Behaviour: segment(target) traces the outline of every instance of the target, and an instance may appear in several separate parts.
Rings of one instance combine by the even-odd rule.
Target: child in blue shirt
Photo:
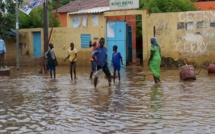
[[[94,87],[96,87],[98,78],[102,71],[105,73],[108,78],[109,86],[111,86],[111,74],[107,65],[107,50],[104,46],[105,42],[105,39],[104,38],[100,38],[99,42],[100,46],[96,47],[94,51],[91,56],[92,57],[95,62],[96,60],[97,69],[94,80]]]
[[[120,61],[121,61],[122,66],[123,64],[122,57],[120,52],[117,52],[118,47],[116,46],[118,45],[114,45],[113,48],[114,54],[113,52],[112,59],[112,65],[114,68],[114,73],[113,80],[115,84],[115,80],[116,70],[118,73],[119,81],[120,83],[120,66],[121,68]]]

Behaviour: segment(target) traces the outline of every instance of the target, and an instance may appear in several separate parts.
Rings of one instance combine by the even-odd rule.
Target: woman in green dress
[[[160,81],[160,73],[161,57],[161,52],[160,47],[158,43],[156,38],[154,36],[153,38],[152,36],[151,41],[150,56],[148,64],[153,74],[154,81],[155,83],[159,83]]]

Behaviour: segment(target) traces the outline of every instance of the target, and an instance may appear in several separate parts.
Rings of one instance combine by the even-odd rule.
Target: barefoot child
[[[73,80],[73,71],[74,73],[74,79],[77,79],[76,74],[76,67],[77,53],[78,52],[76,48],[74,48],[74,43],[70,43],[70,49],[68,51],[68,56],[64,59],[64,63],[69,57],[70,63],[70,72],[71,80]]]
[[[91,56],[92,56],[93,60],[96,61],[97,69],[94,80],[94,87],[96,87],[99,75],[101,74],[101,71],[103,71],[107,77],[108,78],[109,86],[111,86],[111,74],[107,65],[107,50],[105,46],[104,48],[105,40],[104,38],[100,38],[99,42],[100,46],[96,47],[94,51]]]
[[[54,46],[51,42],[49,45],[49,49],[46,53],[46,55],[48,63],[48,68],[50,71],[50,75],[51,79],[54,74],[54,80],[56,77],[56,67],[58,64],[57,65],[57,60],[55,54],[53,50]]]
[[[122,66],[123,64],[122,57],[120,52],[117,52],[118,47],[116,46],[118,45],[114,45],[113,48],[114,54],[113,52],[112,59],[112,65],[114,68],[114,73],[113,80],[115,84],[115,81],[116,71],[118,72],[119,82],[120,80],[120,66],[121,68],[120,61],[121,61]]]

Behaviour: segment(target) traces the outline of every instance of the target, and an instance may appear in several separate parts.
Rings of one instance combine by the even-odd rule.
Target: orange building
[[[209,1],[205,1],[201,0],[203,1],[194,2],[194,4],[198,9],[199,10],[214,10],[215,8],[215,0],[211,1],[213,0]]]

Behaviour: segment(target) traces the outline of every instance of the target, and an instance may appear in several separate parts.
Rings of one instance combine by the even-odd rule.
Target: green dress
[[[150,62],[150,68],[153,74],[156,78],[160,78],[160,69],[161,61],[160,46],[158,45],[151,45],[151,49],[150,50],[154,51],[154,55],[151,61]]]

